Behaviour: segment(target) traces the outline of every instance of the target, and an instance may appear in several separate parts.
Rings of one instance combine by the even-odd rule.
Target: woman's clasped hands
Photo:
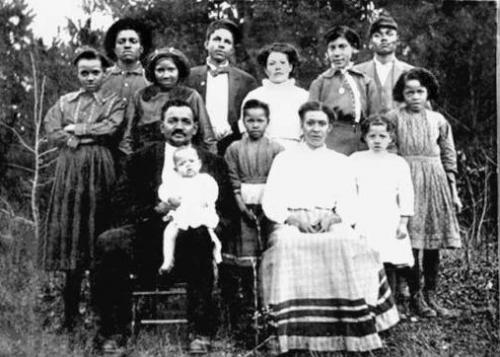
[[[291,215],[286,219],[285,224],[291,225],[297,227],[301,233],[322,233],[330,231],[333,225],[343,222],[342,221],[341,217],[336,213],[332,211],[324,214],[314,225],[307,216],[294,214]]]

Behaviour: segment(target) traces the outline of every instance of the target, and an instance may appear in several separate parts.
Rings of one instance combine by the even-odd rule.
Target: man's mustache
[[[172,132],[172,136],[178,134],[185,135],[185,132],[181,129],[177,129]]]

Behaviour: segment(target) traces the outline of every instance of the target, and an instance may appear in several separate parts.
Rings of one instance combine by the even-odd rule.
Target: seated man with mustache
[[[114,350],[125,343],[130,319],[132,282],[129,274],[136,273],[141,290],[155,288],[158,270],[162,262],[162,240],[165,223],[161,219],[169,209],[177,208],[176,202],[160,203],[158,197],[158,189],[162,182],[168,186],[168,178],[174,170],[173,154],[179,147],[194,146],[202,163],[201,171],[209,174],[215,179],[219,187],[219,193],[216,203],[216,211],[221,220],[214,230],[225,246],[229,237],[234,236],[234,229],[231,222],[238,221],[230,215],[237,211],[228,177],[226,165],[221,158],[196,146],[200,139],[197,135],[198,131],[198,121],[189,105],[184,100],[169,100],[162,109],[164,142],[154,142],[135,152],[129,159],[122,182],[117,189],[114,215],[118,215],[117,220],[122,226],[102,233],[99,237],[95,287],[98,292],[95,301],[96,312],[99,317],[99,329],[97,340],[105,351]],[[213,243],[205,227],[203,226],[195,229],[191,228],[178,234],[175,256],[176,265],[172,273],[175,277],[187,282],[187,311],[190,330],[193,336],[190,346],[192,352],[201,352],[209,349],[209,338],[214,334],[212,291],[214,279],[213,257],[212,253]]]

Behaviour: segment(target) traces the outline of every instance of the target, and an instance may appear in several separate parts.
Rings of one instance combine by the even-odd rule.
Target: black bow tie
[[[229,69],[228,66],[219,67],[215,69],[214,69],[209,66],[208,69],[208,70],[213,77],[215,77],[220,74],[225,74],[229,73]]]

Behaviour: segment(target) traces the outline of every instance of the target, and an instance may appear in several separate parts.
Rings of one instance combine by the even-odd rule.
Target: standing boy
[[[204,46],[208,53],[206,64],[192,68],[190,75],[185,84],[198,91],[203,97],[218,144],[218,152],[222,155],[231,142],[240,137],[237,123],[240,115],[241,104],[247,93],[257,87],[257,83],[254,77],[230,64],[229,59],[233,55],[235,45],[240,42],[241,34],[237,25],[229,20],[223,19],[212,22],[207,29]]]
[[[145,71],[141,63],[141,59],[145,57],[151,49],[152,45],[152,36],[150,28],[141,22],[131,18],[124,18],[117,21],[110,27],[106,33],[104,41],[104,45],[107,56],[116,62],[112,67],[107,70],[105,80],[102,88],[104,92],[113,93],[117,94],[126,107],[132,99],[133,94],[140,89],[145,87],[150,83],[146,80]],[[124,128],[126,120],[123,125],[117,132],[115,136],[116,142],[120,142],[123,135]],[[121,152],[126,150],[120,146]]]
[[[393,101],[392,92],[395,84],[402,73],[407,71],[413,67],[413,66],[396,58],[395,53],[399,43],[398,26],[394,19],[387,14],[383,14],[370,26],[369,37],[369,46],[374,52],[374,56],[371,60],[355,65],[354,68],[374,79],[376,86],[376,100],[372,103],[373,107],[372,113],[377,113],[386,110],[391,110],[398,106],[398,103]]]
[[[148,54],[151,48],[152,44],[151,32],[149,28],[139,21],[129,18],[125,18],[117,21],[110,27],[106,33],[104,41],[104,45],[107,56],[116,63],[106,73],[107,77],[103,85],[103,89],[112,91],[118,94],[126,104],[135,92],[149,84],[145,77],[145,72],[140,60]]]

